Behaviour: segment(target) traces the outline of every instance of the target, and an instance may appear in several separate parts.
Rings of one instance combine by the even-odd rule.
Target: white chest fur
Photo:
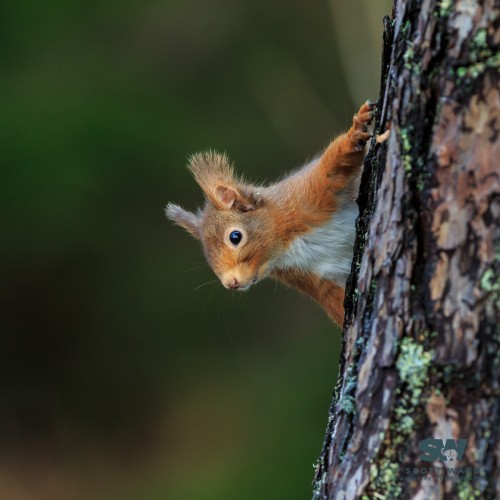
[[[293,268],[316,274],[323,278],[327,278],[343,286],[351,270],[355,232],[355,221],[358,214],[358,207],[354,201],[345,201],[341,210],[334,212],[327,223],[305,235],[297,237],[290,245],[285,253],[280,256],[273,264],[273,267],[282,269]]]

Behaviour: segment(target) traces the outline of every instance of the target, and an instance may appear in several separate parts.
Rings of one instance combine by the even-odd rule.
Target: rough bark
[[[315,476],[314,498],[500,498],[500,381],[500,278],[500,102],[499,87],[500,3],[493,0],[395,0],[392,19],[385,20],[381,91],[375,133],[381,134],[390,129],[389,139],[381,144],[373,143],[365,163],[359,199],[360,211],[352,272],[346,290],[346,307],[340,375],[330,411],[328,428]],[[467,439],[465,454],[460,462],[421,461],[419,443],[426,438]],[[408,468],[434,468],[427,474],[406,474]],[[454,466],[463,470],[452,475],[441,469]]]

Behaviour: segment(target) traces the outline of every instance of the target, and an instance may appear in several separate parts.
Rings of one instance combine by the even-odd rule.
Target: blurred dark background
[[[281,499],[310,498],[313,464],[321,449],[340,348],[340,334],[320,308],[305,298],[270,281],[240,295],[225,291],[206,266],[198,243],[166,221],[162,206],[171,200],[193,209],[203,200],[198,188],[185,168],[187,155],[207,147],[227,152],[239,171],[252,180],[273,180],[313,155],[347,126],[361,101],[377,97],[383,13],[389,13],[390,3],[366,0],[322,2],[242,0],[163,0],[19,1],[3,5],[0,39],[1,151],[0,202],[2,209],[0,315],[0,499]]]

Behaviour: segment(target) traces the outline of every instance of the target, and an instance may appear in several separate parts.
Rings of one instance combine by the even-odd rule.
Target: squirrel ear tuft
[[[261,201],[253,196],[246,193],[247,189],[242,181],[235,178],[233,170],[226,155],[217,153],[209,150],[208,152],[196,154],[190,157],[188,167],[207,198],[215,207],[221,210],[236,210],[244,212],[250,211],[256,209]]]
[[[234,173],[232,168],[226,155],[217,153],[212,151],[208,151],[203,153],[198,153],[190,157],[188,167],[197,182],[210,202],[219,209],[224,210],[237,209],[243,200],[240,191],[237,187],[237,182],[234,177]]]
[[[235,185],[233,170],[229,163],[227,156],[223,154],[219,154],[212,151],[200,153],[192,155],[189,159],[188,168],[193,175],[196,181],[209,199],[213,201],[214,188],[219,184],[230,185]]]
[[[200,216],[191,212],[185,210],[181,207],[175,204],[169,203],[165,208],[165,212],[167,217],[176,224],[183,228],[196,238],[199,239],[201,238],[201,220]]]

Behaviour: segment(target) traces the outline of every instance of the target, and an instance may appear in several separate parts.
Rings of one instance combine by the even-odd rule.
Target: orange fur
[[[353,179],[360,174],[360,169],[364,156],[364,147],[370,135],[367,131],[367,125],[371,121],[373,105],[365,102],[353,119],[353,125],[347,133],[341,135],[332,141],[323,154],[314,169],[294,175],[275,185],[274,189],[281,192],[279,196],[282,204],[281,209],[275,212],[276,223],[284,238],[288,239],[320,225],[328,219],[331,213],[337,209],[337,201],[336,193],[345,189]],[[357,196],[357,188],[352,196]]]
[[[323,279],[316,275],[311,273],[305,273],[292,269],[282,270],[278,270],[272,272],[273,276],[284,283],[297,289],[316,300],[324,309],[330,318],[337,324],[342,325],[344,317],[344,311],[343,307],[344,297],[344,288],[331,280]]]
[[[352,201],[356,195],[366,142],[370,136],[367,129],[373,114],[373,104],[365,103],[354,118],[352,126],[348,132],[334,139],[318,159],[277,183],[269,186],[254,186],[236,178],[226,156],[211,152],[192,156],[189,167],[206,196],[205,207],[195,215],[174,204],[167,205],[167,216],[201,240],[208,262],[226,288],[245,289],[259,280],[269,275],[304,292],[320,303],[330,317],[340,326],[343,321],[344,282],[336,281],[334,272],[319,272],[313,266],[323,269],[325,264],[320,258],[318,262],[306,252],[317,250],[325,234],[325,246],[333,237],[332,232],[348,233],[353,239],[355,227],[329,226],[333,213],[341,214],[343,210],[352,210]],[[235,228],[246,237],[236,245],[228,241],[228,235]],[[313,242],[300,239],[315,234],[316,238]],[[299,262],[299,268],[290,267],[294,261]],[[345,245],[342,249],[345,267]],[[320,250],[331,251],[326,246]],[[336,251],[331,248],[332,258]]]

